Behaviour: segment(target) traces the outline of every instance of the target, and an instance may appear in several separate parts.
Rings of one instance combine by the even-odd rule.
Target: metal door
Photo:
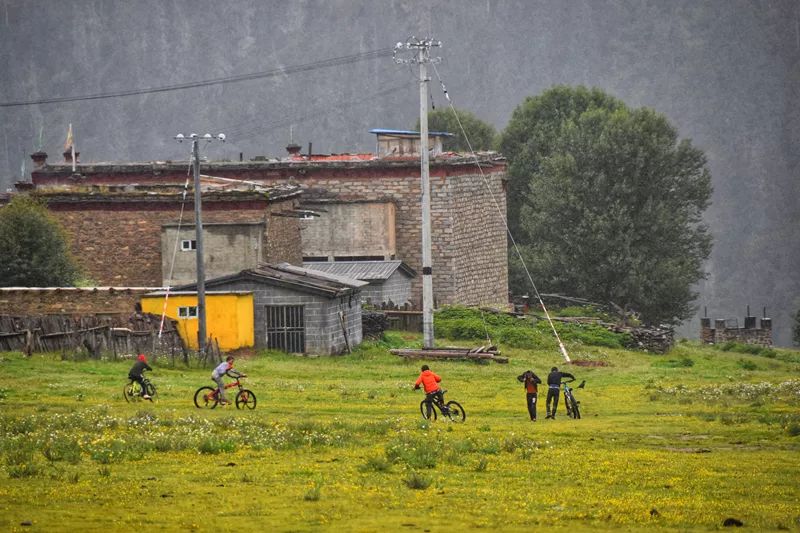
[[[293,353],[305,353],[305,334],[304,329],[303,306],[266,306],[266,339],[268,348]]]

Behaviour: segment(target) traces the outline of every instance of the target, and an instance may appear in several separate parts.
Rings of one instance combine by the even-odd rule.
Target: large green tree
[[[695,295],[691,286],[704,277],[703,264],[711,250],[711,238],[700,217],[710,201],[711,187],[705,156],[687,140],[680,140],[675,129],[664,116],[646,108],[632,109],[598,89],[561,87],[524,101],[515,111],[501,141],[501,148],[509,161],[511,184],[509,196],[509,221],[523,252],[523,256],[538,289],[613,302],[626,310],[636,310],[647,323],[676,323],[690,316]],[[512,290],[518,292],[531,290],[519,260],[511,259]]]
[[[66,235],[56,219],[48,212],[44,204],[29,196],[15,196],[10,203],[0,209],[0,286],[70,286],[74,284],[79,272],[69,252]]]
[[[497,132],[493,126],[475,116],[471,112],[454,108],[446,108],[429,112],[428,116],[429,126],[429,131],[442,131],[452,133],[453,137],[446,137],[443,141],[443,150],[455,152],[469,152],[470,145],[474,151],[483,151],[495,149],[497,140]],[[420,126],[418,119],[415,126],[418,132]],[[466,138],[461,128],[463,126]]]

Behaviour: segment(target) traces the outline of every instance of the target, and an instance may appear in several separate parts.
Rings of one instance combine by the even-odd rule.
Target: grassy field
[[[191,404],[195,388],[211,383],[208,369],[183,368],[156,361],[151,377],[159,389],[156,403],[126,404],[121,393],[131,361],[63,361],[57,356],[0,355],[0,528],[7,531],[191,530],[208,531],[455,531],[469,529],[529,531],[543,527],[556,530],[717,530],[732,518],[755,530],[800,529],[800,354],[784,350],[770,357],[721,351],[683,342],[663,356],[605,348],[571,347],[573,357],[603,361],[607,366],[589,368],[564,366],[556,351],[504,350],[511,363],[428,362],[443,379],[448,398],[460,401],[467,411],[466,424],[422,421],[417,407],[423,395],[411,389],[421,363],[389,355],[387,345],[369,343],[348,357],[308,358],[272,353],[238,361],[236,366],[249,374],[248,385],[259,396],[256,410],[245,412],[229,407],[200,411]],[[528,422],[523,386],[514,378],[529,367],[543,377],[554,364],[588,382],[577,394],[585,418],[568,420],[561,404],[557,420],[544,420],[544,400],[540,402],[538,423]]]

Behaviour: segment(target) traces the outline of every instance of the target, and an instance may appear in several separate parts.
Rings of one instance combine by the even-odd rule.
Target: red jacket
[[[435,392],[439,390],[438,382],[441,382],[441,377],[437,375],[430,370],[422,371],[415,384],[415,388],[418,388],[421,383],[424,388],[425,393],[428,394]]]

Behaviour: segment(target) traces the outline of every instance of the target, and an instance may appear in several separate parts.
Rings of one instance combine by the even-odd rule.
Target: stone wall
[[[46,314],[72,314],[76,315],[103,314],[132,314],[136,309],[140,296],[157,289],[149,287],[119,288],[100,287],[96,288],[0,288],[0,315],[24,316]]]
[[[745,324],[743,328],[733,324],[734,320],[716,319],[713,326],[710,318],[701,318],[701,341],[706,344],[723,344],[730,341],[767,347],[772,346],[772,322],[770,318],[761,318],[760,328],[756,326],[756,317],[745,317]]]

